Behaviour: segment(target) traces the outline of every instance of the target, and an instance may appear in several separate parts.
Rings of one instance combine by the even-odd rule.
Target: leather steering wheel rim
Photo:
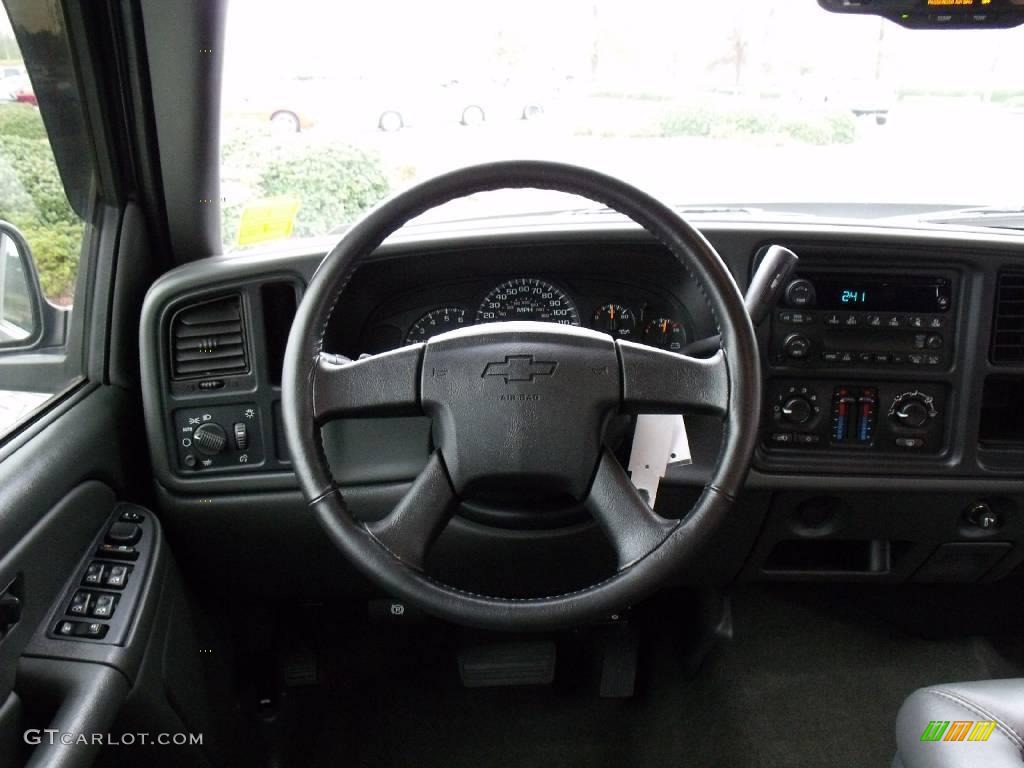
[[[472,166],[429,179],[385,201],[355,224],[323,260],[302,297],[288,340],[282,380],[282,409],[285,432],[299,486],[329,538],[364,574],[386,591],[440,618],[467,625],[500,630],[546,630],[598,620],[648,595],[690,561],[722,521],[745,480],[755,444],[760,415],[761,375],[757,339],[730,271],[708,241],[676,212],[647,193],[613,177],[574,165],[540,161],[511,161]],[[714,401],[713,410],[723,418],[723,443],[712,476],[691,511],[679,521],[651,522],[637,506],[638,497],[618,464],[603,475],[610,454],[604,452],[590,495],[598,494],[604,525],[621,538],[620,570],[604,581],[570,593],[533,598],[503,598],[472,593],[434,580],[388,543],[420,525],[416,519],[417,508],[435,499],[442,506],[450,500],[452,482],[437,451],[403,503],[390,530],[361,523],[352,515],[328,468],[319,430],[328,409],[368,416],[376,404],[387,402],[394,413],[416,412],[433,383],[421,369],[430,344],[351,362],[322,352],[323,335],[339,298],[358,264],[403,224],[438,205],[472,194],[511,188],[534,188],[574,194],[596,201],[629,217],[664,245],[702,289],[723,344],[713,364],[620,341],[614,343],[623,403],[628,400],[634,412],[661,413],[680,402]],[[503,342],[514,339],[519,350],[533,338],[571,345],[597,345],[594,332],[536,329],[531,322],[500,336],[498,329],[477,331],[477,336]],[[474,338],[439,343],[437,350],[457,344],[472,348]],[[636,519],[644,523],[639,534],[629,529]]]

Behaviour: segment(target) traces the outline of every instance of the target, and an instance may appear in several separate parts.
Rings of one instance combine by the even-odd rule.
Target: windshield
[[[515,158],[555,159],[608,171],[681,206],[852,203],[933,205],[940,208],[1023,204],[1024,158],[1016,148],[1024,131],[1024,30],[911,31],[875,17],[830,15],[813,0],[718,0],[714,3],[653,0],[523,0],[509,7],[461,0],[335,4],[306,0],[246,0],[230,5],[222,109],[223,243],[228,250],[280,238],[322,235],[338,229],[385,196],[433,174],[481,161]],[[550,195],[485,195],[462,204],[462,216],[566,208]]]

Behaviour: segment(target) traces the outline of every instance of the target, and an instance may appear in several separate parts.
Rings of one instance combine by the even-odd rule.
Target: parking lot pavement
[[[0,390],[0,435],[6,432],[32,410],[48,399],[53,395],[45,393],[34,393],[5,390]]]

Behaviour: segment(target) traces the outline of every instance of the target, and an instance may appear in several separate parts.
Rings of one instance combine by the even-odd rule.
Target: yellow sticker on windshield
[[[300,201],[292,197],[282,196],[251,201],[242,209],[238,235],[238,246],[246,246],[290,237],[293,230],[295,216],[300,206]]]

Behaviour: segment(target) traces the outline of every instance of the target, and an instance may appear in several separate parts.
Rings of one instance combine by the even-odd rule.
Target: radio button
[[[805,307],[813,305],[816,298],[814,286],[809,280],[803,278],[799,278],[789,283],[786,288],[784,297],[787,304],[792,307]]]
[[[880,327],[882,323],[882,316],[874,314],[870,314],[865,316],[865,323],[870,327]]]
[[[824,324],[831,326],[837,326],[841,324],[840,316],[836,313],[831,313],[826,315],[825,316]]]
[[[926,364],[930,366],[936,366],[941,364],[941,357],[938,355],[932,355],[930,354],[926,356]]]
[[[845,363],[849,363],[853,362],[854,357],[854,353],[846,351],[847,352],[840,352],[840,362]]]
[[[925,355],[920,354],[912,353],[907,356],[908,362],[912,365],[920,365],[924,364]]]
[[[887,353],[876,353],[874,356],[874,362],[879,363],[886,364],[890,362],[890,355]]]
[[[945,318],[941,317],[933,317],[928,319],[928,327],[934,329],[940,329],[944,327],[945,323]]]
[[[902,317],[898,315],[891,315],[884,318],[884,323],[887,327],[892,328],[899,328],[903,327],[904,323]]]
[[[865,363],[870,363],[874,361],[874,354],[870,352],[862,352],[858,355],[860,362]]]
[[[914,348],[920,350],[925,349],[927,340],[926,334],[915,334],[914,339]]]
[[[901,365],[905,363],[905,357],[903,353],[899,353],[893,352],[890,357],[892,363],[897,365]]]
[[[811,343],[807,337],[799,334],[792,334],[785,339],[783,346],[783,350],[789,359],[801,360],[806,359],[810,353]]]
[[[937,350],[942,348],[944,342],[942,336],[937,334],[933,334],[927,337],[927,348],[933,350]]]
[[[910,315],[912,316],[907,316],[906,321],[909,327],[914,328],[922,328],[925,326],[925,322],[924,318],[918,315]]]
[[[843,320],[843,325],[847,327],[857,327],[860,323],[860,317],[855,314],[848,314]]]
[[[839,362],[840,358],[840,353],[836,352],[825,352],[821,355],[824,362]]]
[[[793,434],[789,432],[776,432],[771,435],[772,441],[776,443],[791,443],[793,440]]]

